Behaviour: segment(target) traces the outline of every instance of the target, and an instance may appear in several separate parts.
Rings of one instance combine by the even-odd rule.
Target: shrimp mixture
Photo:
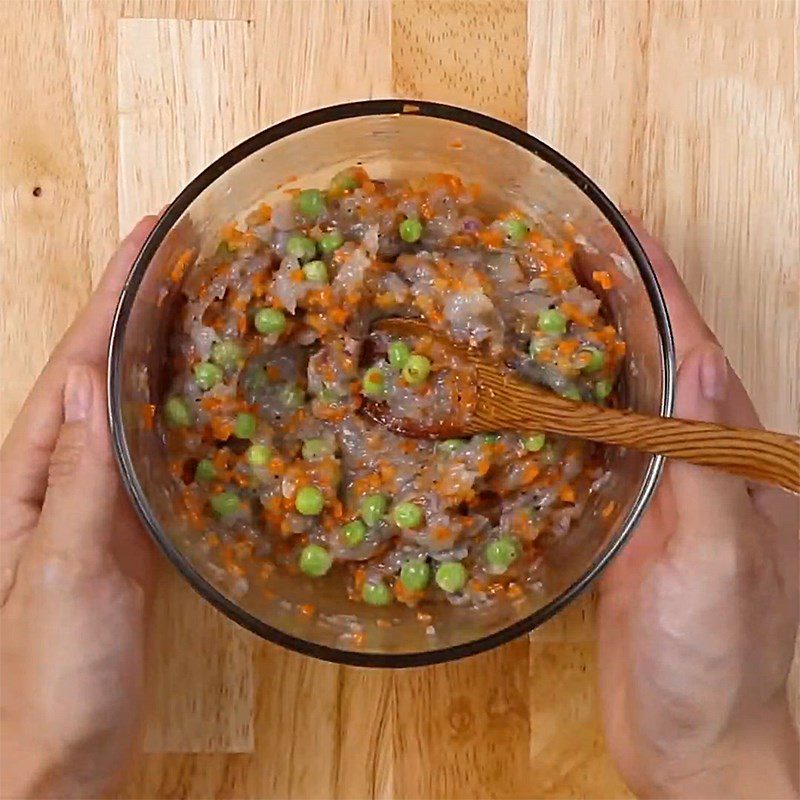
[[[337,174],[327,188],[290,191],[276,207],[259,206],[242,223],[225,226],[214,254],[198,261],[194,252],[183,253],[172,275],[181,284],[182,301],[171,338],[171,383],[158,418],[184,517],[234,575],[247,559],[261,564],[261,575],[283,569],[303,580],[339,579],[352,600],[376,606],[441,602],[476,606],[522,595],[550,538],[565,536],[605,474],[599,449],[589,444],[529,430],[434,442],[397,436],[359,412],[366,400],[386,403],[395,415],[428,422],[451,414],[460,365],[430,337],[396,341],[370,331],[376,319],[394,316],[419,318],[454,341],[482,349],[523,377],[572,399],[608,403],[626,349],[617,332],[601,315],[599,298],[575,279],[573,243],[550,237],[540,225],[512,208],[498,216],[481,209],[479,189],[445,173],[408,181],[379,181],[354,166]],[[611,283],[607,273],[595,273],[592,280],[605,290]]]

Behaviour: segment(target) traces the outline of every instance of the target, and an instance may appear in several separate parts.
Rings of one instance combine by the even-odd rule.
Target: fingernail
[[[703,396],[708,400],[714,402],[721,402],[725,399],[727,392],[729,366],[726,358],[721,348],[716,345],[709,345],[703,354],[700,369],[700,383]]]
[[[79,422],[87,419],[91,410],[93,399],[93,387],[87,369],[80,367],[71,367],[67,375],[64,392],[64,416],[65,422]]]

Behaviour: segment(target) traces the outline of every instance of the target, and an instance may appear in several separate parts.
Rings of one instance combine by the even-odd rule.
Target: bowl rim
[[[152,512],[133,465],[124,431],[121,402],[121,360],[127,323],[144,274],[163,239],[197,196],[242,159],[287,136],[324,124],[359,117],[411,114],[450,121],[478,128],[514,143],[550,164],[581,190],[614,228],[630,254],[643,281],[655,316],[660,348],[662,380],[660,415],[669,417],[673,412],[676,363],[673,337],[668,311],[656,276],[643,247],[623,215],[601,189],[575,164],[546,143],[513,125],[472,110],[442,103],[413,99],[373,99],[322,107],[287,119],[258,132],[224,153],[189,182],[162,214],[135,259],[120,296],[112,324],[108,358],[108,411],[114,450],[126,490],[141,520],[157,545],[188,582],[207,601],[245,629],[290,650],[330,662],[362,667],[396,668],[426,666],[472,656],[508,642],[539,627],[584,591],[598,576],[627,541],[655,491],[663,469],[663,457],[652,456],[647,465],[641,487],[616,536],[585,570],[581,577],[538,610],[489,635],[471,641],[434,650],[403,653],[382,653],[339,649],[302,639],[272,626],[241,608],[203,577],[164,532]]]

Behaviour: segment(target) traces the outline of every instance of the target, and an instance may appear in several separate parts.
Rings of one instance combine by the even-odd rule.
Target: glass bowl
[[[116,312],[110,344],[108,398],[114,444],[125,485],[140,516],[162,550],[195,589],[229,617],[256,634],[291,649],[327,660],[363,666],[396,667],[430,664],[476,654],[527,633],[557,613],[587,587],[624,544],[651,499],[662,468],[662,459],[623,449],[608,450],[611,479],[590,501],[569,535],[552,544],[545,553],[538,585],[513,602],[504,601],[479,611],[444,604],[424,609],[435,616],[430,621],[404,606],[379,609],[352,603],[336,582],[273,574],[266,583],[257,573],[232,574],[221,567],[214,550],[179,520],[160,440],[142,410],[160,403],[166,382],[166,341],[177,298],[175,284],[168,279],[177,257],[188,245],[209,253],[221,226],[288,187],[325,185],[335,171],[353,164],[362,164],[373,177],[413,177],[432,172],[454,172],[467,182],[479,182],[487,205],[518,206],[553,227],[568,231],[579,247],[577,271],[587,282],[593,270],[609,270],[615,281],[601,299],[629,345],[620,385],[623,404],[644,413],[671,415],[675,364],[669,319],[656,278],[643,249],[618,209],[586,175],[551,147],[507,123],[461,108],[421,101],[377,100],[350,103],[312,111],[268,128],[233,148],[196,177],[168,207],[137,256]],[[297,613],[313,604],[314,614]]]

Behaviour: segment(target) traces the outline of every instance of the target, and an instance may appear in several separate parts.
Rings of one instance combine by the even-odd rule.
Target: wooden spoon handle
[[[478,381],[482,387],[477,406],[470,417],[468,427],[475,432],[506,429],[521,430],[538,429],[636,449],[722,470],[779,486],[796,493],[800,492],[800,438],[763,430],[730,428],[705,422],[642,415],[631,411],[605,408],[571,401],[516,379],[498,376],[497,372],[478,364]]]

